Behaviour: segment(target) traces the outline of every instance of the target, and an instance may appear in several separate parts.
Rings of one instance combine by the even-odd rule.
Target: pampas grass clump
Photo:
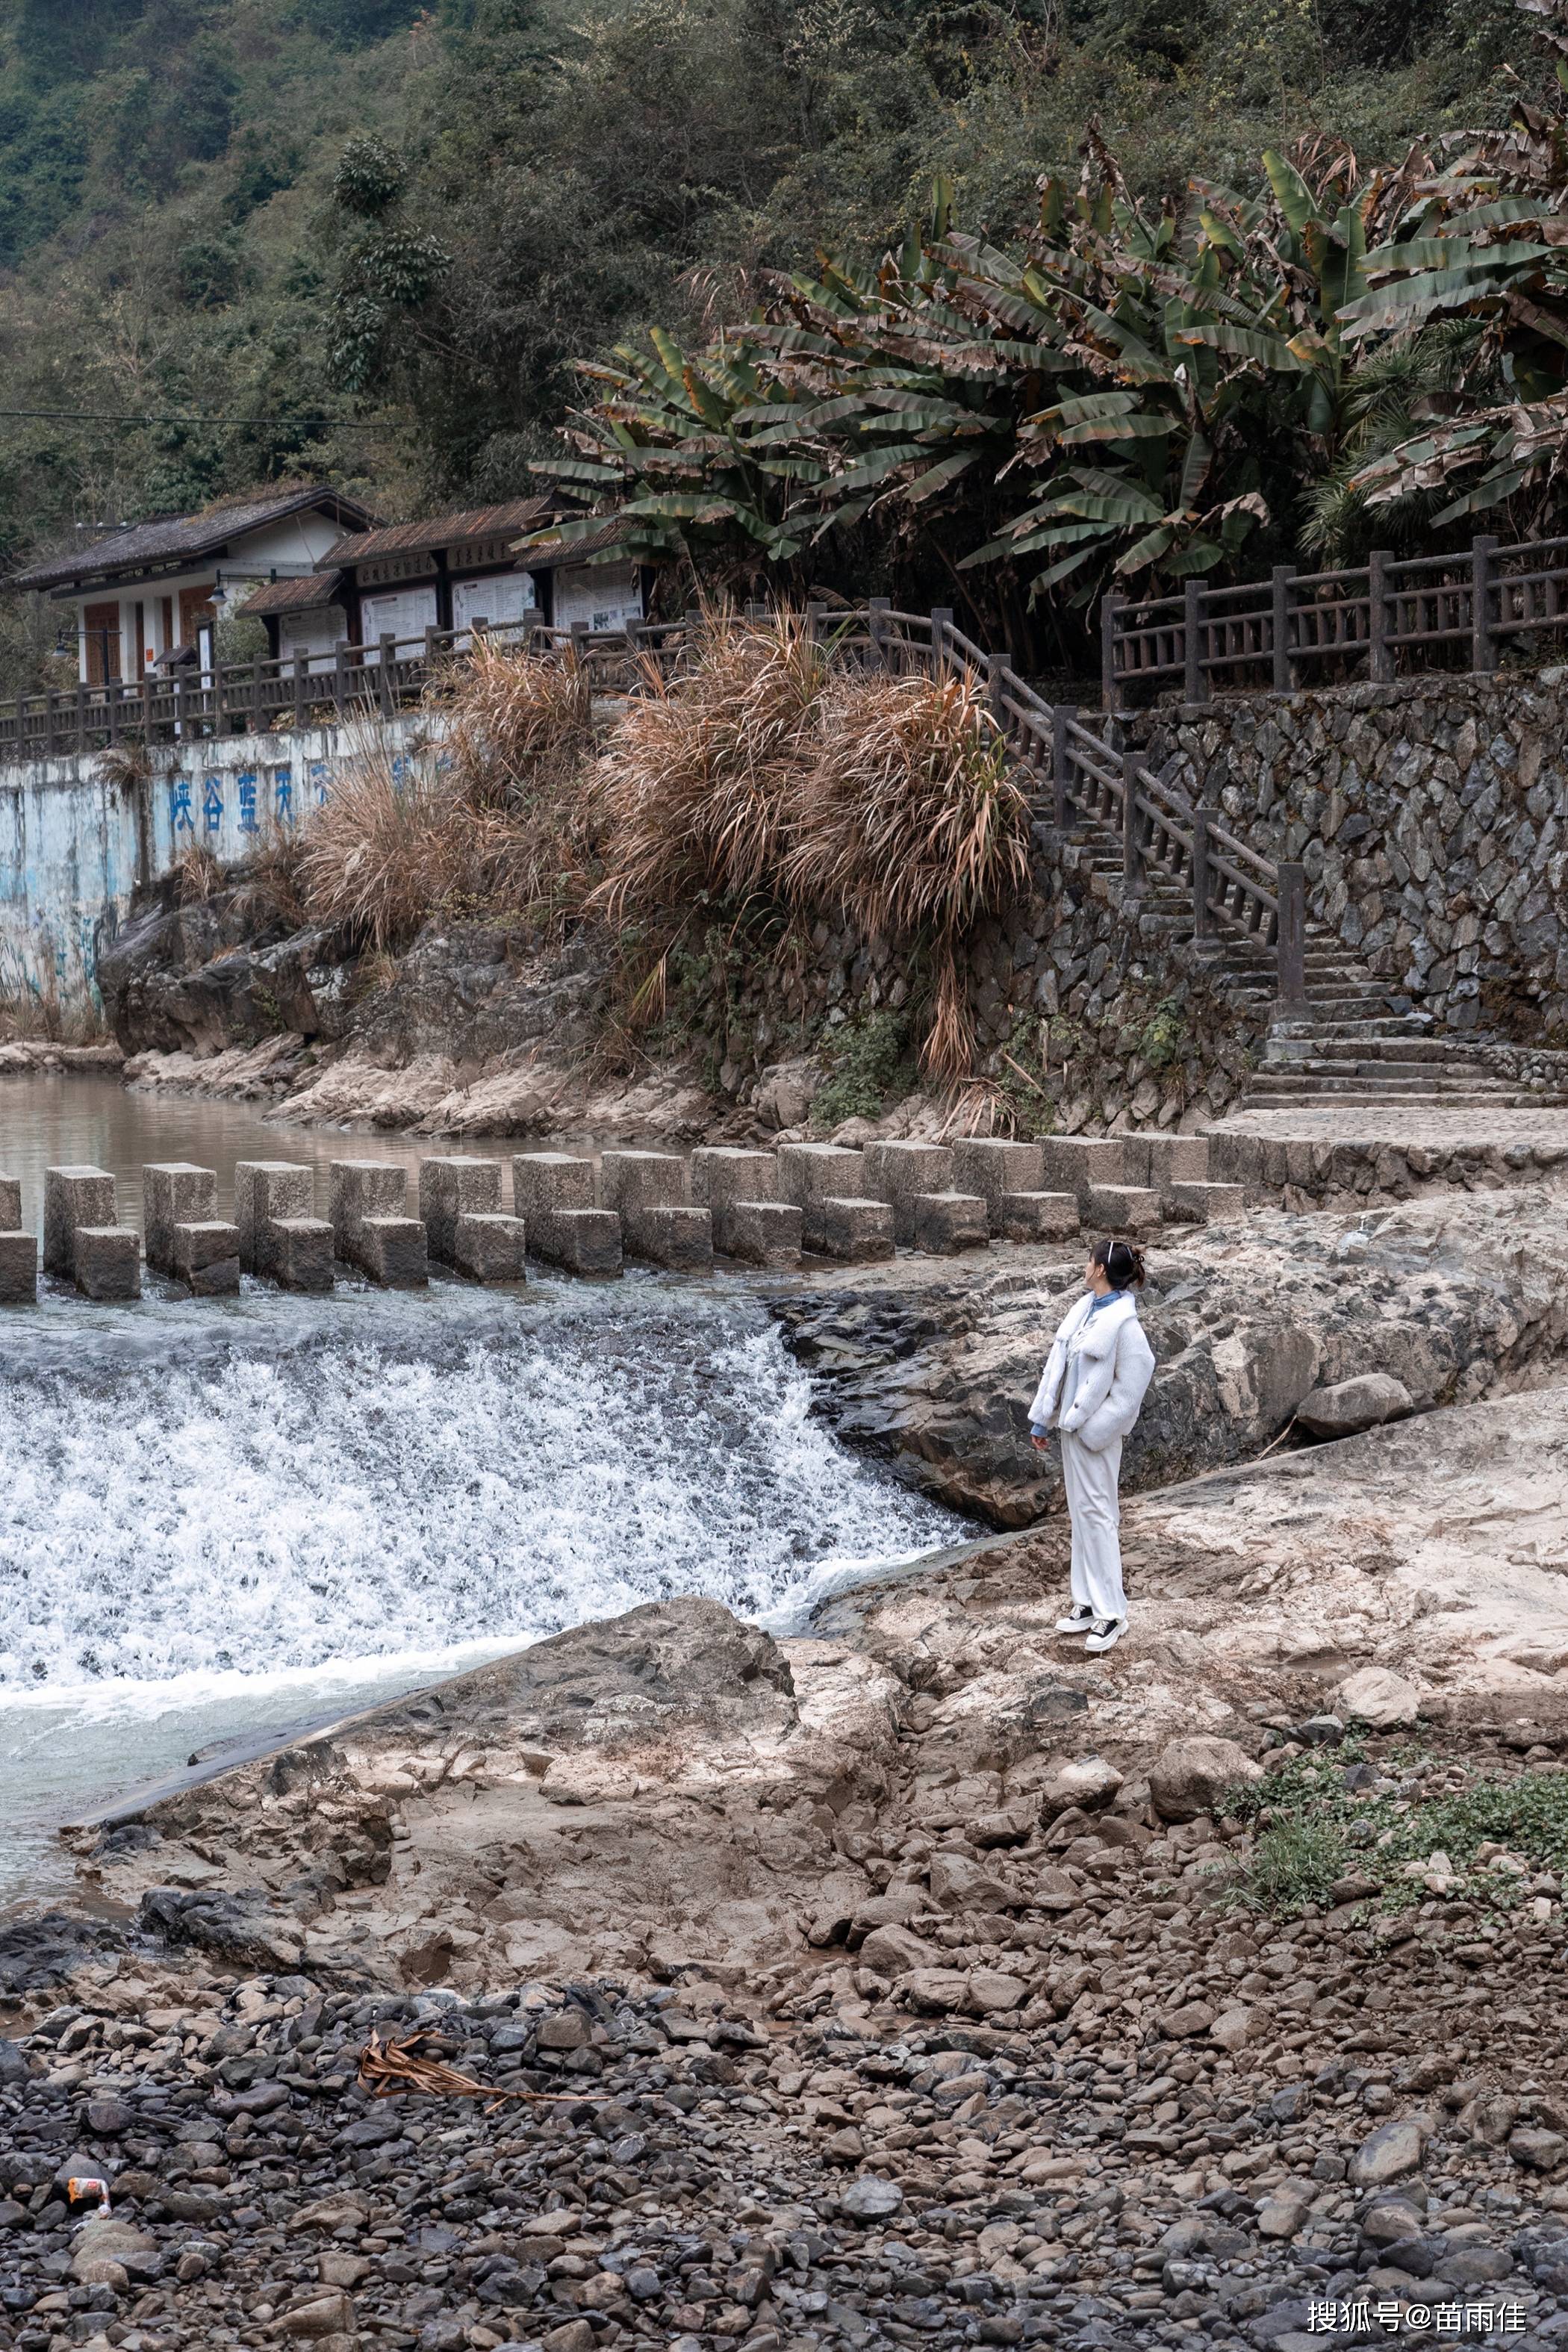
[[[974,1045],[960,965],[962,944],[977,920],[1006,906],[1028,877],[1029,809],[1026,795],[1007,772],[1004,743],[979,681],[967,671],[934,677],[836,670],[798,614],[781,611],[759,622],[710,614],[690,662],[668,681],[654,675],[617,726],[599,771],[605,869],[595,900],[614,920],[635,917],[672,932],[701,897],[737,911],[762,897],[797,919],[845,916],[862,935],[929,955],[934,983],[934,1012],[922,1058],[932,1075],[955,1077],[970,1066]]]
[[[412,940],[427,914],[451,886],[455,867],[468,862],[460,836],[464,828],[447,785],[417,762],[399,776],[391,749],[366,727],[331,783],[330,797],[307,820],[298,860],[299,892],[313,921],[343,929],[376,952],[394,953]]]
[[[829,675],[826,653],[811,642],[803,615],[784,612],[759,623],[710,610],[683,668],[668,680],[649,663],[640,690],[618,723],[601,772],[600,796],[607,869],[596,898],[614,921],[631,912],[670,909],[703,895],[740,907],[759,892],[775,890],[782,859],[784,807],[794,777],[813,750],[816,708]]]

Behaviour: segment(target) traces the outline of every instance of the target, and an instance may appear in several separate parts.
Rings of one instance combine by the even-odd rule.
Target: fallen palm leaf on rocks
[[[376,2098],[409,2092],[434,2096],[472,2096],[489,2099],[497,2105],[509,2098],[542,2104],[577,2104],[577,2095],[542,2094],[525,2089],[487,2085],[439,2060],[417,2054],[416,2045],[430,2037],[421,2032],[384,2042],[373,2029],[359,2059],[358,2080]]]

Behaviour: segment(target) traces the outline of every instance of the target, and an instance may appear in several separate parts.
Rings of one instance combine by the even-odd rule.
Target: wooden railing
[[[1280,1012],[1296,1015],[1305,1008],[1305,870],[1299,862],[1272,863],[1222,824],[1212,812],[1165,783],[1123,744],[1115,717],[1048,703],[1007,665],[957,630],[951,610],[940,608],[928,616],[903,613],[875,600],[863,612],[843,614],[816,608],[816,625],[845,656],[880,667],[966,667],[984,685],[990,707],[1016,766],[1027,773],[1037,814],[1061,837],[1080,823],[1121,838],[1123,906],[1135,916],[1152,875],[1190,891],[1194,940],[1201,949],[1227,939],[1272,953]]]
[[[1100,608],[1102,699],[1106,710],[1124,709],[1137,688],[1181,686],[1184,702],[1200,703],[1217,687],[1289,692],[1301,686],[1353,682],[1384,683],[1435,667],[1489,674],[1510,645],[1527,646],[1568,630],[1568,538],[1510,545],[1482,536],[1464,553],[1404,559],[1375,550],[1363,568],[1311,573],[1278,566],[1268,580],[1217,589],[1189,583],[1183,595],[1139,602],[1108,594]]]
[[[584,628],[555,631],[527,614],[517,622],[492,625],[479,632],[426,629],[416,638],[384,635],[373,645],[341,644],[330,654],[296,654],[202,667],[193,663],[150,674],[141,680],[83,684],[0,704],[0,763],[95,751],[124,742],[163,742],[310,726],[358,714],[386,719],[422,700],[428,686],[466,652],[477,633],[501,644],[541,651],[574,647],[605,690],[628,685],[646,658],[665,666],[677,659],[689,623],[634,623],[628,629],[595,635]]]

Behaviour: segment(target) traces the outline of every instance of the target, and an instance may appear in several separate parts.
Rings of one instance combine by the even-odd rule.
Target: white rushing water
[[[254,1289],[235,1305],[149,1300],[116,1313],[58,1305],[26,1319],[34,1339],[0,1359],[0,1819],[36,1820],[179,1761],[202,1744],[367,1702],[573,1624],[674,1593],[702,1592],[784,1627],[824,1588],[965,1532],[957,1520],[842,1451],[809,1413],[810,1390],[754,1297],[742,1286],[630,1280],[611,1289],[548,1283],[505,1299],[444,1284],[419,1297],[349,1292],[310,1302]],[[0,1838],[0,1892],[38,1847]]]

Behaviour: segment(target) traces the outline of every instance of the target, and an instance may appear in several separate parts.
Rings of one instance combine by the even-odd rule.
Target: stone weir
[[[235,1296],[244,1274],[307,1294],[330,1292],[340,1265],[390,1289],[423,1286],[433,1264],[481,1284],[524,1281],[527,1255],[578,1276],[616,1276],[627,1257],[682,1273],[709,1273],[717,1256],[770,1272],[799,1268],[804,1253],[852,1265],[888,1260],[900,1249],[940,1257],[989,1247],[993,1241],[1054,1244],[1085,1230],[1147,1234],[1246,1207],[1245,1187],[1211,1179],[1206,1139],[1155,1135],[1023,1142],[977,1137],[946,1144],[880,1141],[858,1150],[825,1143],[783,1143],[774,1150],[700,1147],[689,1157],[639,1150],[606,1150],[598,1160],[550,1150],[511,1156],[511,1209],[506,1208],[504,1160],[468,1156],[430,1157],[419,1163],[416,1213],[411,1213],[404,1167],[371,1159],[331,1161],[325,1216],[318,1216],[314,1169],[293,1161],[240,1161],[235,1166],[233,1222],[217,1215],[217,1171],[177,1161],[143,1167],[144,1236],[119,1222],[114,1175],[92,1167],[53,1167],[44,1180],[42,1269],[93,1300],[128,1302],[141,1296],[142,1265],[200,1297]],[[34,1304],[39,1293],[39,1244],[24,1226],[21,1182],[0,1175],[0,1304]]]

